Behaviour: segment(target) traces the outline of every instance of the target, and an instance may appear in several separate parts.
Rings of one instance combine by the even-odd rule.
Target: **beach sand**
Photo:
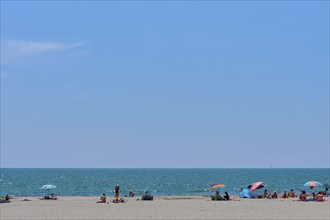
[[[127,203],[117,204],[97,204],[99,197],[60,197],[58,201],[48,200],[50,201],[40,200],[36,197],[22,198],[14,198],[11,203],[0,205],[0,219],[100,219],[330,219],[329,207],[329,197],[323,202],[298,202],[291,199],[278,199],[274,200],[254,199],[243,199],[239,201],[210,201],[209,197],[193,196],[178,196],[176,197],[156,197],[154,201],[135,201],[136,198],[127,198]],[[28,199],[32,201],[22,201]]]

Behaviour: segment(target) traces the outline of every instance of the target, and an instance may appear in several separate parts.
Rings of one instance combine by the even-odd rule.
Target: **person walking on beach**
[[[119,196],[119,188],[120,190],[119,184],[116,184],[114,191],[115,189],[115,197],[118,198]]]

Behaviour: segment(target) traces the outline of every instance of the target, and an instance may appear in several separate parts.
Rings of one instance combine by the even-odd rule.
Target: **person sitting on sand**
[[[277,199],[278,197],[277,192],[275,190],[271,197],[273,199]]]
[[[264,191],[263,198],[268,198],[268,192],[266,188]]]
[[[143,196],[142,194],[141,200],[153,200],[154,197],[152,196],[151,195],[147,190]]]
[[[281,198],[285,198],[284,199],[288,197],[287,193],[286,192],[285,190],[281,196]]]
[[[8,194],[4,197],[6,201],[10,201],[10,200],[12,197],[11,198]]]
[[[299,196],[299,200],[302,201],[307,201],[307,197],[306,192],[307,191],[301,190],[301,194]]]
[[[272,199],[272,193],[269,193],[267,197],[267,199]]]
[[[104,194],[102,194],[100,198],[100,201],[96,202],[99,203],[106,203],[106,195]]]
[[[294,198],[295,197],[295,193],[294,192],[292,188],[288,194],[288,198]]]
[[[11,201],[10,202],[11,197],[7,194],[5,197],[1,197],[1,203],[10,203]]]
[[[321,194],[317,194],[316,197],[316,201],[319,202],[323,202],[324,200],[324,196]]]
[[[310,197],[309,201],[316,201],[317,197],[316,199],[316,194],[313,192],[311,195],[311,199]]]
[[[222,196],[220,195],[219,191],[216,191],[214,196],[211,197],[211,200],[216,201],[224,200]]]
[[[123,198],[117,199],[119,198],[115,197],[112,202],[115,203],[125,203],[124,199]]]
[[[228,193],[226,192],[225,191],[224,199],[228,201],[230,200],[230,197]]]
[[[327,196],[327,191],[318,191],[317,195],[318,194],[322,194],[321,195]]]
[[[130,190],[129,193],[128,197],[129,196],[130,197],[134,197],[135,195],[134,191]]]
[[[50,199],[55,200],[57,200],[58,199],[54,193],[52,193]]]

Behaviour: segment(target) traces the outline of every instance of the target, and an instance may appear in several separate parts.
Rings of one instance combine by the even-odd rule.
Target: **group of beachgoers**
[[[280,195],[275,191],[270,193],[265,189],[263,194],[251,194],[250,193],[251,197],[247,197],[243,196],[241,198],[265,199],[277,199],[298,198],[293,201],[315,201],[320,202],[324,201],[324,197],[328,196],[328,187],[326,186],[325,191],[318,191],[317,193],[313,192],[311,194],[307,194],[305,190],[301,190],[300,194],[296,194],[292,188],[289,192],[285,191]],[[235,198],[231,198],[226,191],[222,197],[219,191],[215,191],[215,195],[211,196],[211,201],[221,201],[238,200]],[[120,197],[120,188],[118,183],[114,188],[114,192],[115,194],[113,198],[112,203],[125,203],[125,199],[122,197]],[[140,197],[135,200],[140,201],[148,200],[151,201],[155,199],[148,191],[144,191],[146,192]],[[44,200],[58,200],[58,197],[53,193],[49,196],[47,195],[39,199]],[[1,197],[0,203],[10,203],[12,198],[8,195],[7,195],[3,197]],[[100,200],[96,203],[111,203],[107,201],[107,197],[105,193],[103,193],[100,198]],[[133,190],[129,190],[128,196],[126,195],[123,197],[130,197],[132,198],[136,196]],[[239,190],[242,191],[243,189]]]
[[[324,191],[320,191],[317,193],[313,192],[309,195],[308,195],[305,190],[301,190],[301,194],[299,195],[299,199],[296,201],[313,201],[322,202],[324,201],[324,197],[328,194]],[[309,199],[308,197],[309,196]]]
[[[122,196],[121,198],[119,197],[120,191],[119,183],[118,185],[117,183],[114,189],[115,194],[113,199],[112,202],[113,203],[125,203],[125,200]],[[144,195],[140,196],[142,197],[140,198],[135,199],[138,201],[141,200],[147,200],[151,201],[155,198],[148,192],[150,191],[146,191]],[[107,198],[105,193],[103,193],[100,198],[100,200],[96,203],[105,203],[109,204],[111,202],[107,202]],[[130,190],[128,196],[129,197],[135,197],[135,194],[133,190]],[[127,197],[127,195],[124,196]]]
[[[223,200],[227,201],[231,200],[231,199],[228,193],[226,192],[225,191],[224,196],[221,196],[220,192],[218,190],[217,192],[216,190],[215,195],[211,196],[211,200],[214,201],[223,201]]]
[[[268,193],[267,189],[265,189],[263,194],[262,195],[254,194],[252,198],[259,199],[276,199],[280,198],[284,199],[289,198],[298,198],[298,199],[294,201],[313,201],[322,202],[324,201],[324,197],[327,196],[327,191],[322,191],[316,192],[318,193],[313,192],[309,195],[307,194],[305,190],[301,190],[301,194],[297,194],[291,189],[288,193],[285,191],[280,195],[279,196],[275,190],[273,193]],[[235,200],[231,198],[227,192],[225,192],[223,196],[221,195],[219,191],[215,191],[215,195],[211,196],[211,200],[214,201],[224,201]]]
[[[0,203],[10,203],[11,201],[9,200],[13,198],[7,194],[8,195],[4,195],[6,196],[0,198]]]
[[[324,191],[318,191],[317,193],[313,192],[311,194],[307,194],[305,190],[301,190],[301,192],[300,194],[296,194],[292,188],[289,192],[285,191],[284,190],[283,194],[277,195],[279,194],[275,191],[272,193],[268,193],[267,189],[265,189],[263,194],[262,195],[254,194],[252,198],[263,199],[275,199],[282,198],[280,199],[294,198],[298,198],[298,199],[294,201],[316,201],[320,202],[324,201],[324,197],[327,196],[327,189]]]
[[[268,189],[265,189],[263,194],[259,195],[254,193],[252,198],[263,199],[276,199],[280,198],[284,199],[289,198],[298,198],[298,199],[294,201],[317,201],[319,202],[324,201],[324,196],[328,195],[327,194],[327,189],[326,187],[326,191],[319,191],[318,193],[314,193],[314,192],[309,195],[307,194],[305,190],[301,190],[301,194],[296,194],[292,188],[287,194],[287,191],[284,191],[283,194],[278,195],[276,191],[272,193],[268,193]],[[223,196],[221,195],[219,191],[215,191],[215,195],[211,196],[211,200],[214,201],[223,201],[236,200],[235,198],[231,198],[228,193],[229,192],[225,192]],[[119,185],[117,183],[114,189],[115,195],[112,201],[112,203],[125,203],[125,199],[119,197],[120,189]],[[139,198],[136,199],[137,201],[142,200],[153,200],[153,198],[147,190],[144,195],[143,195]],[[107,200],[106,194],[102,194],[99,201],[96,203],[110,203]],[[128,196],[129,197],[135,197],[135,195],[134,191],[130,190]],[[127,197],[127,195],[124,196]]]

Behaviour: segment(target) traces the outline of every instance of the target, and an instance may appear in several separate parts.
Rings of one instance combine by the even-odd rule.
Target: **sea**
[[[138,195],[142,195],[147,189],[152,195],[159,196],[184,195],[209,195],[214,194],[214,190],[209,187],[213,184],[225,184],[225,188],[217,188],[221,192],[227,192],[232,195],[238,195],[240,190],[255,182],[263,181],[264,188],[254,191],[258,194],[262,194],[263,190],[282,192],[292,189],[298,192],[302,189],[309,191],[309,188],[302,186],[308,181],[317,181],[323,184],[330,184],[330,169],[326,168],[310,169],[279,169],[275,168],[259,169],[195,169],[133,169],[79,168],[75,169],[67,168],[0,168],[0,195],[25,196],[42,196],[50,192],[41,188],[44,184],[54,184],[57,188],[52,190],[56,195],[63,196],[98,196],[103,193],[109,196],[114,195],[114,186],[119,183],[121,196],[128,195],[129,190],[133,190]],[[324,186],[315,188],[312,190],[324,190]]]

